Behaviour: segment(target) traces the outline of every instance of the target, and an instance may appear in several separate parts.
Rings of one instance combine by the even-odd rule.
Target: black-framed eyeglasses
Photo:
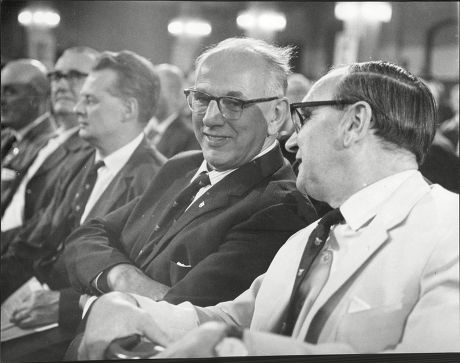
[[[245,100],[230,96],[216,97],[195,89],[185,89],[184,93],[186,97],[187,103],[191,111],[197,114],[202,114],[206,113],[210,102],[213,100],[217,103],[219,110],[225,119],[232,120],[236,120],[240,118],[244,108],[257,103],[272,101],[281,98],[276,96],[265,98],[261,98]]]
[[[64,73],[60,71],[53,71],[48,73],[47,76],[50,81],[56,81],[56,82],[62,79],[65,79],[70,82],[75,82],[84,78],[88,76],[88,73],[84,73],[76,70],[70,70],[69,72],[65,73]]]
[[[302,127],[308,120],[311,116],[311,108],[323,106],[336,106],[349,105],[355,103],[356,101],[349,100],[343,99],[337,100],[316,101],[308,102],[304,102],[294,103],[290,104],[291,119],[294,125],[295,131],[299,132]]]

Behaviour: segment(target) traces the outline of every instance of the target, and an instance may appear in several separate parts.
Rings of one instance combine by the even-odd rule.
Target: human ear
[[[370,106],[366,101],[360,101],[348,107],[350,107],[346,114],[343,118],[340,125],[340,129],[342,134],[344,147],[348,147],[355,143],[360,141],[367,135],[370,128],[372,117],[372,110]]]
[[[124,116],[125,114],[124,120],[137,120],[139,116],[139,105],[137,99],[133,97],[127,98],[129,99],[124,100]]]
[[[268,129],[267,131],[269,136],[276,135],[279,131],[285,122],[290,122],[289,104],[288,99],[284,97],[278,100],[274,108],[271,119],[268,120]]]

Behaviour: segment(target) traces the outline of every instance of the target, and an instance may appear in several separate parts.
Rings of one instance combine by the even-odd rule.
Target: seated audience
[[[197,58],[195,87],[186,90],[187,100],[192,111],[194,131],[203,151],[182,153],[170,159],[155,177],[144,195],[103,218],[93,219],[72,233],[66,242],[67,246],[64,252],[68,274],[74,287],[83,293],[94,294],[112,291],[134,292],[154,299],[177,303],[188,301],[204,306],[234,298],[248,287],[253,279],[266,270],[277,251],[291,234],[316,219],[316,214],[310,203],[295,188],[295,176],[288,162],[283,158],[275,136],[289,113],[289,104],[285,97],[286,79],[289,69],[290,49],[278,48],[254,39],[226,39]]]
[[[437,185],[429,185],[417,170],[434,136],[435,106],[432,95],[421,81],[400,67],[384,62],[364,62],[336,68],[316,82],[302,103],[291,110],[297,134],[291,136],[299,146],[297,157],[301,159],[297,184],[298,189],[337,208],[319,221],[294,234],[278,253],[266,273],[255,280],[250,288],[234,300],[202,308],[187,302],[176,306],[137,295],[117,292],[102,296],[92,305],[79,353],[79,359],[102,358],[108,345],[113,339],[137,333],[168,347],[156,357],[197,357],[238,354],[261,355],[398,352],[460,351],[459,260],[458,196]]]
[[[200,146],[197,141],[192,128],[190,119],[182,115],[181,112],[185,105],[185,100],[183,92],[184,86],[184,76],[182,72],[178,67],[167,64],[162,64],[155,67],[161,82],[161,88],[160,99],[156,116],[150,120],[145,130],[146,135],[149,140],[151,145],[155,147],[165,156],[169,158],[180,152],[190,150],[200,150]]]
[[[88,219],[103,216],[142,194],[165,160],[164,156],[150,147],[143,133],[143,129],[156,110],[160,86],[160,82],[152,64],[144,58],[130,51],[124,51],[117,53],[105,52],[97,61],[82,87],[76,109],[79,125],[79,136],[93,146],[95,150],[82,159],[80,163],[62,171],[63,176],[57,186],[52,202],[44,212],[25,226],[11,243],[6,253],[2,254],[1,267],[2,300],[33,275],[53,290],[32,293],[13,313],[13,322],[22,327],[26,327],[59,321],[61,326],[74,328],[80,319],[79,300],[81,295],[71,289],[63,262],[62,251],[66,249],[65,240],[72,230]]]
[[[2,245],[5,241],[3,232],[14,229],[21,226],[49,204],[55,189],[55,185],[61,173],[62,167],[70,165],[76,162],[84,156],[90,148],[89,144],[78,136],[78,124],[76,115],[73,109],[76,103],[80,89],[98,54],[94,49],[83,47],[76,47],[66,50],[56,63],[54,70],[48,74],[51,84],[51,98],[52,116],[57,128],[52,136],[42,148],[38,151],[37,156],[31,164],[15,189],[11,188],[7,190],[12,196],[8,205],[4,205],[5,211],[1,219]]]
[[[46,67],[39,61],[31,59],[22,59],[8,62],[1,72],[1,113],[2,133],[1,192],[1,211],[2,217],[14,193],[39,151],[48,141],[54,131],[54,124],[48,111],[49,91],[49,83],[46,76],[47,72]]]

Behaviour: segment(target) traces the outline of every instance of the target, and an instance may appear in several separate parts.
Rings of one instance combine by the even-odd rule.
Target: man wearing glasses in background
[[[304,354],[442,352],[460,351],[459,262],[458,196],[437,185],[429,185],[417,169],[422,162],[434,136],[436,113],[433,97],[422,81],[398,66],[383,62],[365,62],[337,68],[316,82],[302,103],[291,105],[296,132],[288,144],[298,146],[297,158],[301,160],[297,182],[297,189],[336,208],[319,221],[293,235],[279,251],[265,274],[257,278],[249,289],[234,300],[203,308],[186,303],[176,306],[162,302],[154,302],[141,296],[118,293],[107,294],[94,303],[87,322],[79,357],[84,360],[101,358],[112,339],[138,334],[168,347],[158,357],[204,357],[220,355],[269,355]]]
[[[65,253],[67,271],[74,288],[89,294],[97,294],[113,291],[134,292],[158,301],[162,299],[174,303],[188,301],[203,306],[234,298],[248,287],[254,278],[265,271],[273,257],[289,235],[316,219],[316,214],[309,201],[296,191],[293,172],[288,162],[283,158],[276,139],[277,132],[289,114],[289,104],[284,96],[289,68],[290,50],[271,46],[262,41],[250,39],[227,39],[198,57],[195,87],[185,91],[188,104],[192,111],[194,131],[203,152],[192,151],[180,154],[170,159],[155,177],[144,195],[103,218],[94,219],[79,228],[68,238]]]
[[[15,186],[2,191],[2,218],[1,222],[2,238],[2,245],[6,244],[10,236],[16,233],[15,229],[23,225],[41,209],[46,208],[50,201],[55,190],[55,186],[58,178],[62,173],[62,166],[70,166],[92,150],[88,143],[82,140],[78,135],[78,127],[77,116],[73,109],[77,102],[80,90],[99,53],[91,48],[83,47],[68,48],[57,61],[54,70],[48,74],[51,90],[51,112],[57,128],[51,137],[38,152],[33,160],[29,161],[27,169],[20,175],[21,179]]]

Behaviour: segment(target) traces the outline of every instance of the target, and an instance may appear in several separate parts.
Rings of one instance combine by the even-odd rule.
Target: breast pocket
[[[377,352],[394,347],[400,342],[405,327],[409,306],[399,303],[346,314],[344,316],[339,324],[336,339],[340,341],[346,342],[353,346],[359,353]]]
[[[170,280],[172,285],[173,285],[184,278],[191,269],[192,267],[184,263],[172,261],[171,259],[170,264]]]

